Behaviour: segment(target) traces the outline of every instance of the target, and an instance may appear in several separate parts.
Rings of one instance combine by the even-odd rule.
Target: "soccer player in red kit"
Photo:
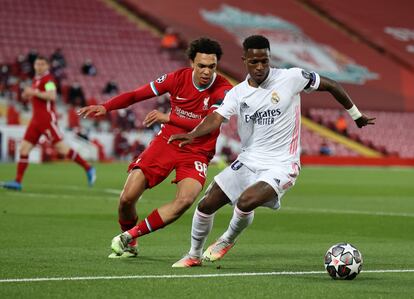
[[[86,172],[89,186],[93,186],[96,176],[95,168],[83,159],[79,154],[69,147],[63,141],[63,137],[58,127],[55,107],[55,103],[57,95],[55,82],[49,71],[50,66],[46,57],[38,56],[34,62],[35,75],[31,87],[26,87],[23,92],[22,97],[26,99],[31,99],[33,110],[33,115],[29,125],[26,130],[23,140],[20,147],[20,153],[19,161],[17,165],[17,173],[14,181],[6,182],[3,185],[4,188],[21,191],[22,187],[22,182],[24,174],[28,166],[28,158],[31,151],[38,142],[43,134],[53,145],[59,154],[72,160],[84,168]]]
[[[151,111],[144,120],[145,125],[150,126],[157,122],[162,123],[161,129],[144,152],[134,161],[129,165],[129,174],[120,197],[119,206],[119,223],[123,233],[113,238],[111,246],[113,253],[108,257],[134,257],[138,254],[136,238],[155,231],[171,223],[180,217],[193,203],[202,189],[206,179],[207,166],[214,155],[216,142],[219,130],[195,141],[190,147],[180,148],[177,143],[167,144],[170,136],[179,132],[188,132],[198,125],[205,116],[215,110],[221,103],[225,95],[232,87],[226,79],[216,73],[217,63],[222,54],[221,46],[215,41],[205,38],[200,38],[191,43],[187,52],[191,63],[191,68],[184,68],[162,76],[156,80],[133,91],[122,94],[111,99],[103,105],[91,106],[80,109],[79,114],[85,116],[100,116],[111,110],[124,108],[130,105],[168,92],[170,96],[171,110],[168,115],[155,110]],[[174,198],[169,202],[154,210],[143,220],[137,223],[136,203],[145,190],[161,183],[175,168],[176,176],[173,182],[177,184],[177,191]]]

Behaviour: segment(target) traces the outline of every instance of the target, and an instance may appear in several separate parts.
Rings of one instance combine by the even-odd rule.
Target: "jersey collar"
[[[41,79],[46,76],[50,74],[49,73],[51,72],[47,71],[46,72],[40,75],[36,75],[34,78],[36,79],[34,80],[38,80]]]
[[[200,87],[195,83],[194,78],[194,70],[192,73],[192,82],[194,87],[200,92],[204,91],[211,87],[215,80],[217,76],[216,72],[215,74],[214,72],[211,82],[205,87]]]

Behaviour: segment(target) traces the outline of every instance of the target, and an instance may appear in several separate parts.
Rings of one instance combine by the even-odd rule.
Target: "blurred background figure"
[[[117,82],[114,80],[109,80],[104,87],[102,91],[102,93],[107,95],[112,96],[119,93],[119,88]]]
[[[333,152],[331,148],[326,140],[323,140],[320,146],[319,153],[320,155],[325,156],[330,156],[334,153]]]
[[[93,63],[91,59],[86,59],[81,68],[81,73],[88,76],[96,76],[97,74],[97,69],[95,65]]]
[[[179,53],[181,49],[180,45],[180,41],[178,33],[171,27],[167,27],[163,36],[161,40],[160,46],[161,52],[166,52],[169,56],[169,58],[174,59],[179,59]]]
[[[337,119],[336,118],[335,124],[335,128],[337,132],[343,135],[347,135],[348,134],[347,129],[348,128],[347,121],[344,114],[341,112],[340,112]]]
[[[78,81],[74,81],[70,86],[68,92],[68,103],[73,106],[78,107],[82,107],[86,105],[86,100],[84,92],[82,87]]]

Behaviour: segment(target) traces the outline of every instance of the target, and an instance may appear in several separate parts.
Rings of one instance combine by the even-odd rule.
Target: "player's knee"
[[[29,154],[29,151],[25,149],[22,147],[21,147],[19,151],[20,156],[25,156]]]
[[[23,156],[21,155],[25,156],[29,155],[30,151],[30,147],[29,146],[24,144],[24,145],[21,146],[19,152],[20,156]]]
[[[138,196],[129,192],[123,191],[120,196],[119,205],[120,205],[120,209],[123,208],[128,208],[135,205],[136,202],[138,198]]]
[[[250,194],[242,194],[239,198],[237,203],[237,207],[242,211],[245,212],[249,212],[255,209],[256,207],[256,199],[254,195]]]
[[[181,197],[177,197],[175,201],[174,201],[177,212],[183,212],[190,208],[193,203],[195,200],[195,198],[191,196],[179,196]]]
[[[210,215],[216,212],[216,208],[212,205],[210,204],[208,200],[204,199],[198,204],[197,208],[200,212],[205,214]]]

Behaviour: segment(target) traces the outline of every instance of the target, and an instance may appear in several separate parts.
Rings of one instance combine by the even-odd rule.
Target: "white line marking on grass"
[[[326,271],[291,272],[284,272],[251,272],[233,273],[211,274],[196,274],[192,275],[188,274],[180,275],[144,275],[110,276],[95,276],[73,277],[54,277],[32,278],[20,278],[0,279],[0,283],[37,282],[60,281],[74,281],[97,280],[111,280],[134,279],[172,279],[195,278],[209,278],[232,277],[241,277],[264,276],[292,276],[313,275],[326,274]],[[414,269],[395,269],[393,270],[366,270],[362,273],[414,273]]]
[[[91,189],[90,187],[86,187],[74,185],[54,185],[40,184],[36,184],[36,186],[44,186],[48,187],[52,189],[62,189],[71,190],[90,191],[101,191],[112,194],[116,194],[118,195],[121,193],[122,189],[105,188],[101,189],[102,188],[96,189]]]
[[[354,214],[361,215],[382,216],[404,217],[414,217],[414,213],[408,213],[386,212],[365,211],[351,210],[342,210],[326,209],[304,208],[286,207],[282,207],[281,210],[293,211],[300,212],[323,213],[342,214]]]
[[[81,195],[57,194],[36,193],[22,192],[18,192],[12,191],[7,194],[8,195],[22,197],[43,198],[51,198],[56,199],[54,198],[67,199],[79,199],[80,197],[84,197],[100,199],[113,199],[114,197],[111,195],[103,195],[85,194]]]
[[[105,189],[100,189],[103,191],[107,193],[113,194],[120,195],[120,194],[122,191],[122,190],[107,188]]]

